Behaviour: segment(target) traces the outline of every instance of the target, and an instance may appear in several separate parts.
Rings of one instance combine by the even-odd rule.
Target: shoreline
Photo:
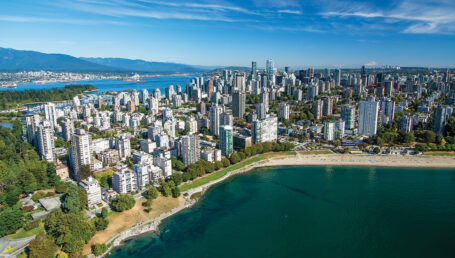
[[[404,156],[385,155],[353,154],[303,154],[297,151],[297,155],[280,155],[260,160],[235,170],[229,172],[222,177],[197,187],[188,190],[182,193],[182,201],[179,206],[166,213],[162,213],[156,218],[138,224],[117,234],[106,242],[105,244],[109,246],[106,252],[98,257],[107,257],[115,247],[121,246],[123,241],[150,232],[157,231],[162,221],[172,216],[185,209],[190,208],[199,201],[208,189],[217,184],[222,182],[230,177],[248,172],[256,168],[287,166],[342,166],[365,167],[412,168],[455,168],[455,157],[451,156],[434,156],[428,155],[412,156],[408,155]],[[191,199],[191,195],[201,192],[201,196],[197,199]]]

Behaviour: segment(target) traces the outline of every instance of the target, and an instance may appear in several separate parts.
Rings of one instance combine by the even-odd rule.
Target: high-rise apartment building
[[[349,130],[354,129],[355,125],[355,110],[356,112],[355,106],[354,106],[346,104],[341,106],[341,119],[345,121],[345,129]]]
[[[71,154],[72,166],[74,174],[75,179],[79,182],[79,175],[81,167],[85,165],[91,165],[92,163],[91,137],[85,130],[77,128],[72,136]]]
[[[279,107],[278,113],[278,117],[283,119],[288,120],[290,117],[290,108],[289,104],[285,103],[280,103],[278,109]]]
[[[190,134],[182,137],[182,158],[183,162],[185,165],[189,165],[196,162],[200,159],[200,147],[199,136],[196,134]]]
[[[71,137],[74,132],[75,128],[74,129],[74,124],[72,120],[68,118],[67,118],[62,121],[62,131],[63,137],[65,141],[71,141]]]
[[[377,130],[378,119],[379,107],[379,102],[377,102],[373,100],[370,100],[366,101],[360,101],[359,110],[359,123],[358,134],[363,135],[372,136],[376,134]]]
[[[54,131],[51,125],[50,121],[45,120],[38,126],[37,131],[37,135],[39,154],[41,159],[46,161],[51,162],[55,161],[55,154],[54,135]]]
[[[221,126],[220,129],[219,145],[221,152],[221,154],[227,157],[229,157],[233,152],[233,130],[232,126]]]
[[[268,142],[272,142],[277,140],[277,138],[278,120],[276,116],[270,116],[265,119],[261,120],[257,120],[253,121],[252,126],[251,132],[252,134],[252,140],[253,144],[257,143]]]
[[[88,208],[96,206],[97,204],[101,203],[101,188],[97,180],[90,176],[89,177],[83,180],[79,183],[79,186],[83,189],[84,189],[87,195],[87,204]]]
[[[57,124],[57,115],[56,111],[55,104],[51,103],[48,103],[44,105],[44,119],[50,121],[50,124],[53,129],[56,128]]]
[[[239,118],[243,118],[245,112],[246,94],[242,92],[235,92],[233,95],[232,106],[233,116]]]
[[[212,105],[210,108],[209,116],[210,120],[210,126],[209,130],[212,135],[216,135],[217,136],[219,135],[220,121],[220,116],[222,112],[222,108],[220,106],[216,105]]]

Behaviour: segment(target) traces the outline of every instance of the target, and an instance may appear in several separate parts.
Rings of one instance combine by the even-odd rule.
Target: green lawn
[[[422,153],[425,155],[438,156],[455,156],[455,152],[451,151],[428,151],[430,152],[426,152]]]
[[[299,152],[299,154],[303,155],[307,155],[324,154],[333,154],[333,152],[329,150],[314,150],[310,151],[303,151]]]
[[[12,239],[17,239],[29,237],[37,234],[44,230],[44,226],[45,225],[41,224],[39,226],[35,228],[28,231],[23,230],[25,229],[20,229],[19,231],[14,234],[8,236]]]
[[[191,183],[180,186],[180,191],[182,192],[208,183],[214,180],[216,180],[224,176],[229,172],[243,167],[250,164],[261,160],[265,158],[260,155],[259,155],[230,166],[224,169],[214,172],[207,176],[202,177],[193,181]]]

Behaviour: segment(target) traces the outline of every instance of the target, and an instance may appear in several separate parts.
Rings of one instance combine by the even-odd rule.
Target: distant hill
[[[175,72],[184,73],[199,72],[209,70],[199,66],[195,66],[183,64],[166,62],[154,62],[142,60],[136,60],[121,58],[80,58],[83,60],[102,65],[106,66],[122,68],[126,70],[130,70],[140,72],[166,73],[177,73]]]
[[[225,70],[239,71],[250,72],[251,72],[251,68],[247,67],[235,66],[230,66],[226,67],[220,67],[210,71],[211,72],[221,72]]]
[[[123,71],[123,69],[101,65],[83,60],[69,55],[59,54],[48,54],[32,51],[17,50],[6,48],[0,48],[0,70],[30,70],[34,71],[38,70],[57,71],[94,72],[106,72]]]
[[[191,73],[209,71],[215,67],[194,66],[192,65],[166,62],[155,62],[140,60],[135,60],[120,58],[77,58],[69,55],[61,54],[49,54],[33,51],[18,50],[7,48],[0,48],[0,70],[13,71],[21,70],[36,71],[40,70],[53,71],[93,72],[122,72],[120,73],[133,72],[160,73]]]

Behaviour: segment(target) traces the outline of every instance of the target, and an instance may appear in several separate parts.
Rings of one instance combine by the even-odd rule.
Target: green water
[[[161,225],[159,236],[151,233],[126,241],[123,246],[114,250],[109,258],[161,257],[366,257],[455,257],[455,170],[445,169],[359,168],[349,167],[283,167],[258,169],[246,174],[234,177],[210,189],[200,202],[193,207],[170,218]]]

